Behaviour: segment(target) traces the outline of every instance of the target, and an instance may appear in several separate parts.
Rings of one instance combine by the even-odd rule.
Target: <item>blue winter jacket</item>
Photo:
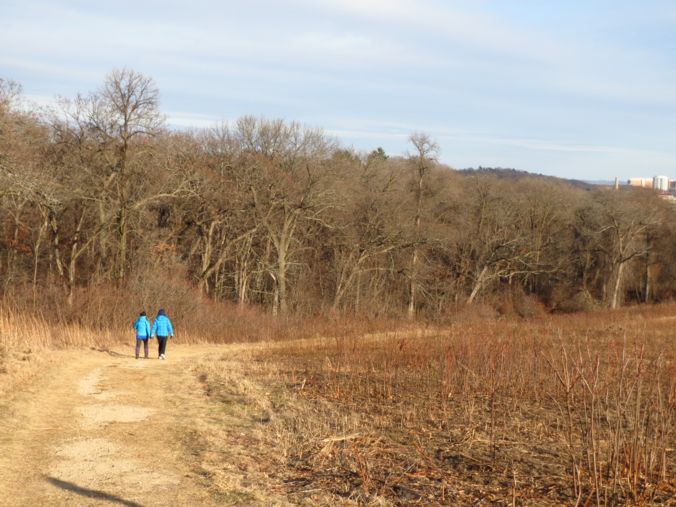
[[[169,336],[173,337],[174,334],[172,325],[170,319],[165,315],[158,315],[155,320],[152,327],[151,334],[152,337],[156,336],[165,337]]]
[[[133,326],[136,331],[136,339],[148,339],[151,335],[151,331],[149,323],[146,316],[140,316],[136,321]]]

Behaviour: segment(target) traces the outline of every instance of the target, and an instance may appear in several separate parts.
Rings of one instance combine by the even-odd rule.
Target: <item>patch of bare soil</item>
[[[193,356],[214,353],[214,347],[178,347],[171,345],[169,361],[135,360],[131,350],[54,352],[49,363],[28,387],[20,391],[0,415],[0,505],[81,505],[174,506],[215,505],[219,503],[203,479],[194,472],[194,463],[185,444],[187,434],[192,431],[193,421],[204,412],[204,397],[194,395],[199,384],[186,370],[186,361]]]
[[[167,472],[145,470],[142,462],[136,459],[122,458],[133,454],[133,450],[127,449],[110,441],[99,438],[90,438],[77,440],[65,443],[56,449],[55,455],[56,459],[49,470],[51,477],[57,477],[62,481],[70,482],[74,484],[80,482],[99,489],[104,489],[108,487],[122,485],[125,489],[137,491],[156,491],[160,489],[177,485],[181,481],[173,473]]]
[[[81,407],[79,411],[83,419],[83,426],[97,426],[116,422],[121,423],[125,423],[142,421],[150,417],[153,413],[154,409],[140,406],[96,404]]]

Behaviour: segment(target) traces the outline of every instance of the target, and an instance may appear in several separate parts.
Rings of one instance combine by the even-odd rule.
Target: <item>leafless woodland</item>
[[[318,130],[292,122],[246,117],[205,130],[179,131],[168,128],[160,111],[160,93],[151,78],[129,69],[113,70],[96,91],[61,100],[51,111],[29,106],[16,82],[0,81],[0,289],[6,302],[43,308],[57,304],[65,318],[87,306],[91,288],[122,294],[132,303],[141,304],[158,292],[199,291],[205,299],[264,308],[272,314],[399,316],[441,318],[468,304],[488,310],[526,315],[548,311],[573,311],[670,300],[676,291],[676,210],[650,191],[594,188],[557,179],[494,171],[457,171],[439,162],[438,144],[424,133],[411,133],[409,155],[386,154],[381,148],[363,154],[344,147]]]

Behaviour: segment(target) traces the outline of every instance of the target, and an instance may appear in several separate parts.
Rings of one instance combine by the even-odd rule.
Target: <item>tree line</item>
[[[563,180],[532,176],[502,177],[494,171],[456,171],[438,162],[437,143],[424,133],[410,135],[410,156],[389,156],[380,148],[365,154],[343,147],[317,129],[295,123],[248,116],[204,130],[169,130],[159,109],[159,92],[152,79],[131,69],[111,71],[97,91],[62,100],[50,112],[26,106],[17,84],[0,79],[0,290],[5,298],[50,298],[54,302],[72,306],[77,293],[98,287],[122,289],[179,278],[212,300],[265,306],[273,313],[312,312],[402,315],[443,315],[464,304],[509,305],[524,313],[534,306],[559,311],[583,310],[595,306],[615,308],[628,302],[654,303],[673,298],[676,291],[675,208],[649,191],[577,186]]]

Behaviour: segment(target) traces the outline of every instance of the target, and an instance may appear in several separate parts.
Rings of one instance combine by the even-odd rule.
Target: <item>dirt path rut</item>
[[[204,346],[170,346],[168,361],[134,359],[131,350],[55,352],[51,366],[40,379],[12,403],[9,412],[0,416],[0,505],[50,506],[55,505],[83,506],[96,505],[149,506],[169,505],[176,506],[212,505],[211,499],[186,461],[181,440],[183,431],[200,412],[202,400],[198,385],[186,366],[192,357],[218,352],[217,348]]]

